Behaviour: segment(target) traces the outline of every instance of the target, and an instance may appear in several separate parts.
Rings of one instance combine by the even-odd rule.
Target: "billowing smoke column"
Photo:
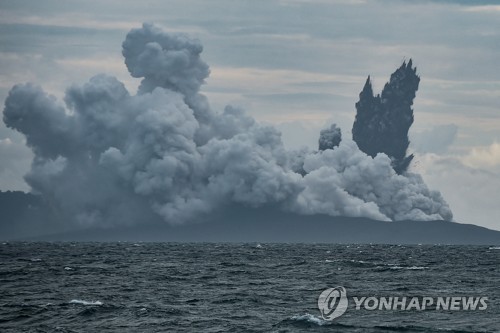
[[[83,86],[73,86],[67,89],[63,105],[33,84],[15,85],[5,102],[4,123],[23,134],[35,155],[31,170],[25,178],[34,191],[40,193],[65,219],[85,225],[101,224],[135,223],[153,218],[161,218],[170,224],[188,222],[215,210],[236,204],[253,207],[272,206],[301,214],[323,214],[366,217],[382,220],[412,220],[451,219],[451,211],[438,192],[429,190],[418,175],[400,176],[393,171],[390,157],[380,153],[373,158],[360,151],[354,141],[344,140],[336,147],[341,132],[333,127],[322,135],[327,143],[323,151],[295,153],[285,150],[279,132],[272,127],[260,125],[242,111],[229,106],[221,113],[211,111],[206,98],[198,92],[210,70],[200,57],[203,46],[183,35],[166,34],[157,27],[145,24],[142,28],[131,30],[123,44],[124,61],[133,77],[143,77],[138,93],[132,96],[116,78],[98,74]]]
[[[409,145],[408,131],[414,120],[412,107],[420,79],[416,72],[416,68],[412,68],[412,59],[408,63],[404,62],[391,76],[389,81],[385,86],[381,95],[374,96],[369,76],[366,82],[356,106],[357,112],[352,131],[354,140],[362,151],[373,157],[380,153],[384,153],[391,158],[395,171],[400,174],[406,171],[414,155],[406,156],[406,152]]]
[[[339,145],[342,139],[341,133],[341,129],[335,124],[333,124],[328,128],[320,131],[319,144],[319,150],[322,151],[328,149],[333,149]]]

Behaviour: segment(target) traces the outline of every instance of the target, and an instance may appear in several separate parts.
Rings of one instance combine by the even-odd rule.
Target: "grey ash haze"
[[[279,132],[271,126],[261,125],[238,108],[227,106],[222,113],[213,111],[199,89],[209,74],[209,67],[201,58],[202,44],[182,34],[167,33],[150,23],[128,32],[123,45],[123,57],[132,76],[142,78],[137,94],[130,93],[120,81],[108,75],[98,75],[81,85],[73,85],[67,89],[63,104],[34,84],[19,84],[12,88],[5,102],[4,121],[7,126],[22,133],[35,156],[31,169],[25,179],[35,193],[41,194],[64,220],[82,226],[108,226],[118,224],[131,224],[157,215],[170,224],[180,224],[237,204],[249,207],[277,207],[282,210],[304,215],[323,214],[334,216],[363,217],[380,220],[452,220],[451,211],[439,192],[430,190],[419,175],[409,172],[398,174],[393,169],[393,160],[385,154],[367,155],[351,140],[345,137],[339,142],[340,133],[333,126],[327,136],[323,131],[321,137],[329,137],[329,149],[299,152],[285,149]]]

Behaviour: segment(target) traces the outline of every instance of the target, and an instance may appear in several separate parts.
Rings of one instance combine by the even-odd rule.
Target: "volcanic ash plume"
[[[322,151],[328,149],[333,149],[339,145],[342,139],[341,133],[341,129],[335,124],[333,124],[327,129],[321,130],[320,134],[319,143],[319,150]]]
[[[82,86],[72,86],[67,89],[64,105],[38,87],[29,83],[13,86],[5,103],[4,122],[10,127],[24,134],[28,145],[35,155],[31,170],[24,178],[34,191],[41,194],[64,218],[84,225],[134,223],[158,217],[169,223],[182,223],[230,205],[239,204],[253,207],[274,206],[301,214],[323,213],[332,215],[361,216],[383,220],[411,220],[452,219],[451,211],[438,192],[429,190],[418,175],[399,175],[393,170],[390,158],[384,154],[369,156],[362,152],[353,141],[345,140],[338,144],[340,132],[333,128],[323,134],[324,150],[317,152],[302,151],[299,155],[284,149],[279,132],[272,127],[260,125],[241,110],[230,106],[221,112],[212,112],[205,97],[198,92],[209,73],[209,67],[200,57],[202,44],[183,35],[166,34],[154,25],[144,24],[142,28],[131,30],[123,44],[123,53],[127,67],[133,77],[143,78],[137,94],[131,95],[116,78],[98,74]]]
[[[414,120],[412,107],[420,79],[416,72],[416,68],[412,68],[412,59],[407,64],[405,63],[391,75],[390,80],[385,86],[381,95],[374,96],[369,76],[360,95],[360,99],[356,104],[357,113],[352,131],[354,140],[362,151],[373,157],[380,153],[384,153],[391,157],[394,168],[398,174],[406,171],[414,155],[406,156],[406,152],[409,145],[408,132]]]

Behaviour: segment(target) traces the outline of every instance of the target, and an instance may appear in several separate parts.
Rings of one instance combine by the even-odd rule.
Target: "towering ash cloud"
[[[356,104],[357,113],[352,131],[354,140],[362,151],[373,157],[380,153],[384,153],[391,157],[394,168],[398,174],[406,171],[414,155],[406,156],[406,152],[409,145],[408,132],[414,120],[412,106],[420,79],[416,72],[416,68],[412,68],[412,59],[408,63],[404,62],[391,76],[389,81],[385,86],[381,95],[374,96],[369,76],[360,95],[360,100]]]
[[[198,90],[210,72],[200,56],[203,46],[183,35],[166,34],[155,26],[145,24],[142,28],[131,30],[123,44],[125,62],[132,76],[143,79],[137,94],[131,95],[116,78],[98,74],[83,86],[73,86],[67,89],[63,106],[37,86],[26,84],[14,86],[5,102],[4,122],[10,127],[24,134],[35,155],[31,170],[25,179],[35,192],[41,193],[64,218],[84,224],[134,223],[159,216],[169,223],[188,222],[202,215],[235,203],[252,207],[273,206],[302,214],[324,213],[332,215],[361,216],[383,220],[411,220],[452,219],[451,211],[438,192],[429,190],[417,174],[397,175],[391,165],[391,159],[385,154],[370,156],[360,151],[353,141],[343,140],[339,145],[340,131],[333,127],[322,135],[325,145],[323,151],[295,153],[285,150],[279,132],[272,127],[260,125],[242,111],[229,106],[221,113],[212,111],[206,99]]]

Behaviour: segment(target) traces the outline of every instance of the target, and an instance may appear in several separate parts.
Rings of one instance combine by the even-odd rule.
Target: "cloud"
[[[418,169],[422,172],[422,176],[429,185],[440,189],[452,209],[457,222],[475,224],[499,230],[498,221],[495,217],[500,216],[500,208],[498,204],[498,188],[500,188],[500,169],[490,170],[473,168],[463,163],[460,157],[436,155],[437,154],[425,154],[417,156]]]
[[[371,157],[360,151],[353,141],[344,141],[337,147],[319,152],[303,150],[298,154],[285,149],[279,132],[273,127],[260,124],[240,109],[228,106],[221,113],[213,111],[199,89],[209,75],[209,68],[200,56],[202,49],[201,43],[179,34],[167,34],[154,25],[144,24],[142,28],[131,30],[122,45],[125,62],[132,76],[143,79],[137,94],[131,94],[120,80],[107,75],[97,75],[82,85],[72,85],[66,91],[63,104],[35,84],[20,84],[12,88],[5,102],[4,121],[7,126],[23,134],[35,156],[31,169],[25,178],[34,191],[41,193],[66,220],[73,220],[82,225],[128,223],[160,218],[171,224],[188,222],[227,206],[237,204],[253,207],[275,206],[302,214],[326,213],[332,215],[361,216],[384,220],[413,219],[417,220],[452,219],[451,211],[438,192],[430,191],[417,174],[398,175],[392,170],[390,158],[383,154]]]
[[[423,153],[431,153],[442,154],[446,152],[451,144],[454,142],[457,135],[458,129],[457,125],[451,124],[443,125],[434,126],[428,129],[424,130],[420,132],[414,132],[410,133],[411,139],[411,146],[416,152]]]
[[[488,146],[478,147],[472,148],[468,154],[462,158],[463,163],[468,166],[473,168],[477,168],[485,170],[495,170],[500,171],[500,145],[497,141]]]
[[[2,183],[2,190],[16,190],[20,189],[25,190],[29,189],[25,182],[22,181],[22,177],[29,171],[29,166],[33,157],[32,152],[28,149],[20,136],[9,133],[9,137],[0,139],[0,156],[2,157],[0,160],[0,183]]]

